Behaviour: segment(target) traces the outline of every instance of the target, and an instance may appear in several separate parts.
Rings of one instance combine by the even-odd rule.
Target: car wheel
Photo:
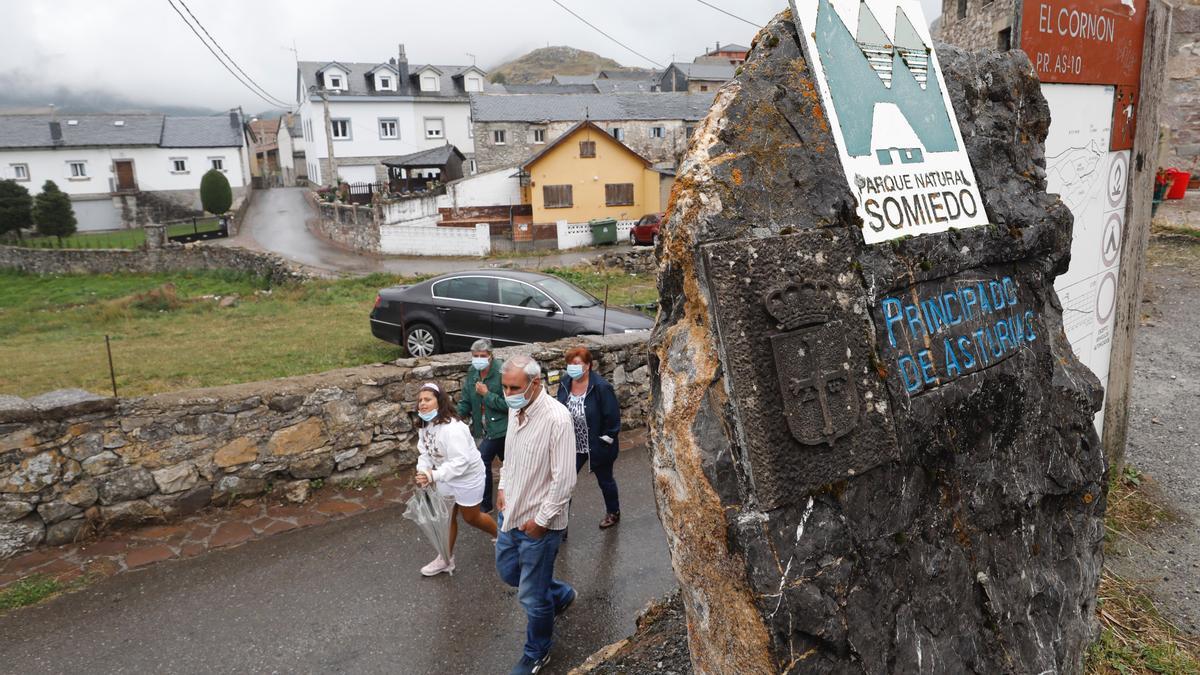
[[[440,340],[436,331],[428,325],[422,324],[416,324],[407,328],[405,335],[404,345],[410,357],[425,357],[437,354],[440,350]]]
[[[652,245],[657,248],[659,246],[660,240],[660,235],[656,233],[653,237],[652,240]]]
[[[632,230],[629,234],[629,242],[631,246],[637,246],[638,242],[635,234]]]

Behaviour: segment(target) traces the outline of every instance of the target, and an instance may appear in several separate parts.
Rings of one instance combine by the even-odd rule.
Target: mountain
[[[616,70],[637,71],[641,69],[623,67],[616,61],[591,52],[565,46],[552,46],[534,50],[514,60],[491,69],[489,79],[493,82],[505,82],[515,84],[533,84],[550,78],[555,75],[592,75],[601,70]]]
[[[95,90],[78,90],[61,87],[55,88],[31,85],[30,79],[17,73],[0,73],[0,112],[22,112],[41,113],[48,112],[52,104],[60,113],[137,112],[153,112],[171,115],[184,115],[205,116],[219,113],[223,111],[200,106],[157,104],[131,99],[121,94]]]

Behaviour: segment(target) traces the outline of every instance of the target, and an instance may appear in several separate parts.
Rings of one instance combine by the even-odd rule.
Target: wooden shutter
[[[634,204],[634,185],[629,182],[624,184],[606,184],[605,189],[607,206],[625,206]]]
[[[581,141],[579,145],[580,149],[580,158],[594,158],[596,155],[596,145],[595,141],[589,141]]]
[[[547,185],[543,186],[544,208],[568,208],[573,206],[573,185]]]

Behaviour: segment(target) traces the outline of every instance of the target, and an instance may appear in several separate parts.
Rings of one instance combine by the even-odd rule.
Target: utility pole
[[[334,152],[334,146],[332,136],[332,129],[330,112],[327,92],[322,89],[320,95],[323,103],[324,115],[324,122],[330,175],[325,182],[326,186],[337,187],[337,164]]]

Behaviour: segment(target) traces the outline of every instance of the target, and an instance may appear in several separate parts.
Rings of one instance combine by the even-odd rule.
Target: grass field
[[[118,394],[128,396],[305,374],[400,358],[401,349],[372,337],[367,318],[379,287],[413,282],[386,274],[339,280],[315,280],[268,289],[262,279],[221,273],[174,275],[111,275],[43,277],[0,272],[0,393],[30,396],[59,388],[76,387],[100,393],[111,391],[104,337],[111,336]],[[633,277],[618,273],[598,273],[573,269],[554,272],[600,296],[608,283],[612,305],[653,302],[656,296],[652,275]],[[222,309],[214,296],[239,295],[237,305]]]
[[[25,237],[20,245],[39,248],[133,249],[142,246],[145,241],[144,229],[133,229],[77,233],[60,241],[55,237]],[[171,224],[167,229],[167,236],[177,236],[196,232],[214,231],[218,229],[218,220],[214,218],[198,219],[194,229],[191,222]]]

